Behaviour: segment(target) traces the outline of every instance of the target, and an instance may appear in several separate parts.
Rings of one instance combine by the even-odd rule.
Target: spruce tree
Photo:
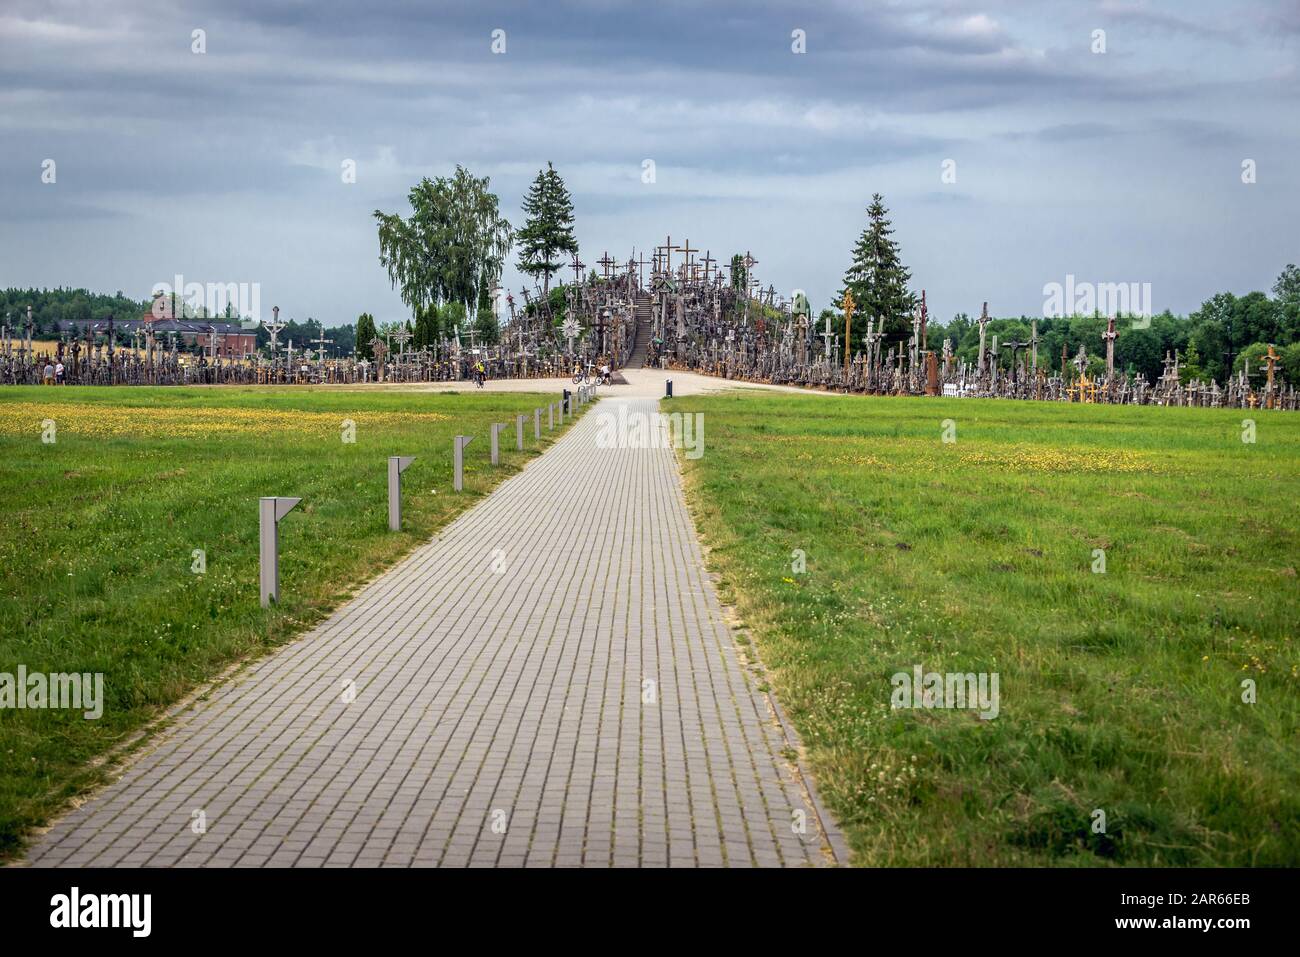
[[[376,330],[373,317],[370,313],[361,313],[356,325],[356,348],[358,356],[370,360],[374,359],[371,341],[376,337]]]
[[[431,347],[437,343],[439,338],[438,307],[431,303],[416,309],[415,317],[414,336],[412,344],[414,349],[421,349],[427,346]]]
[[[739,253],[735,253],[731,258],[731,286],[741,298],[747,294],[748,284],[748,277],[745,265],[745,257]]]
[[[480,284],[475,323],[476,332],[480,342],[486,344],[496,344],[499,340],[500,331],[495,314],[493,310],[491,294],[488,287],[486,276],[484,276]]]
[[[911,334],[911,315],[915,300],[907,287],[911,274],[902,264],[897,243],[891,237],[893,230],[881,194],[875,193],[867,210],[869,221],[853,251],[853,261],[844,278],[845,289],[851,290],[854,303],[851,347],[855,352],[865,344],[865,335],[880,316],[884,319],[884,331],[887,341],[906,340]],[[842,289],[837,305],[844,301]]]
[[[572,254],[578,252],[578,245],[573,233],[573,207],[570,195],[561,177],[549,161],[547,168],[539,172],[521,206],[527,218],[525,226],[516,235],[521,251],[518,266],[521,271],[534,277],[542,276],[544,294],[549,293],[549,277],[565,265],[562,254]]]

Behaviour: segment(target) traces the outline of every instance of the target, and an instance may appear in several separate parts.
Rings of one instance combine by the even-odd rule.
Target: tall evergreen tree
[[[544,294],[549,293],[549,277],[566,264],[561,254],[578,252],[578,245],[573,233],[573,207],[570,195],[561,177],[549,161],[546,169],[539,172],[521,206],[527,218],[524,227],[516,234],[521,250],[518,266],[520,270],[534,277],[542,276]]]
[[[477,314],[475,322],[475,331],[479,344],[486,345],[496,344],[500,338],[500,328],[490,308],[480,308]]]
[[[734,290],[740,295],[745,295],[748,288],[748,277],[745,262],[745,256],[737,252],[731,258],[731,284]]]
[[[373,360],[373,349],[370,341],[376,337],[376,329],[373,316],[368,313],[363,313],[359,316],[356,326],[356,346],[358,355],[368,360]]]
[[[412,347],[417,350],[429,346],[433,346],[439,339],[438,311],[436,306],[430,304],[416,309]]]
[[[885,337],[890,340],[906,340],[911,334],[911,314],[915,300],[907,287],[911,274],[902,264],[897,243],[891,237],[893,230],[881,194],[875,193],[867,210],[869,221],[854,249],[852,263],[845,275],[844,286],[851,291],[855,305],[852,326],[853,341],[851,347],[855,351],[865,343],[865,335],[878,317],[883,317]],[[844,301],[842,289],[837,305]]]
[[[480,342],[488,344],[494,344],[499,341],[499,328],[492,304],[492,299],[488,284],[485,276],[481,283],[475,321],[476,332]]]

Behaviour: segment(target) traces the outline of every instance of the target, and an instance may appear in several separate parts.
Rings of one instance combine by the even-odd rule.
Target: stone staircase
[[[649,292],[642,290],[637,293],[635,304],[636,329],[634,344],[625,367],[632,368],[644,368],[648,359],[652,325],[652,299]]]

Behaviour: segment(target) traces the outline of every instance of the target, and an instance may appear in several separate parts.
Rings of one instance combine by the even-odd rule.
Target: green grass
[[[128,738],[168,706],[236,660],[262,652],[312,625],[351,593],[535,456],[530,410],[559,397],[502,393],[425,393],[248,388],[10,388],[0,388],[0,490],[5,530],[0,545],[0,672],[103,672],[106,704],[102,719],[86,721],[79,710],[0,710],[0,855],[13,855],[28,830],[43,822],[75,793],[102,779],[104,768],[91,763]],[[281,605],[265,611],[259,606],[257,498],[263,495],[302,496],[302,503],[280,523]],[[386,458],[398,454],[418,457],[403,476],[403,531],[387,531]],[[514,452],[514,426],[502,434],[503,468],[489,466],[488,423],[512,420],[515,413],[527,413],[526,452]],[[451,489],[452,435],[476,435],[467,452],[465,492]],[[206,574],[192,573],[193,549],[206,551]],[[342,442],[342,420],[355,421],[355,444]],[[56,442],[42,443],[42,421],[54,420]]]
[[[973,400],[766,396],[752,392],[665,402],[675,411],[703,412],[707,429],[704,457],[684,463],[691,506],[725,593],[754,639],[778,695],[804,740],[810,769],[851,842],[857,863],[871,865],[1300,865],[1300,712],[1297,502],[1300,498],[1300,416],[1285,413],[1091,406]],[[918,664],[928,671],[1000,674],[1000,715],[984,722],[969,711],[891,709],[891,676]],[[1243,444],[1241,420],[1257,420],[1257,442]],[[1256,682],[1258,703],[1242,703],[1244,678]],[[955,420],[956,443],[940,441],[944,419]],[[794,549],[806,552],[806,572],[791,569]],[[1105,572],[1093,573],[1094,549],[1105,550]],[[1106,814],[1105,834],[1091,829],[1096,808]]]

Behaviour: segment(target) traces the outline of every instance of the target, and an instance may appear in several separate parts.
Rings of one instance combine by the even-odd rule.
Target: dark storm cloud
[[[1269,273],[1243,258],[1192,269],[1196,283],[1176,289],[1179,269],[1199,255],[1196,228],[1179,230],[1157,249],[1123,233],[1102,248],[1092,247],[1116,202],[1168,224],[1184,215],[1180,188],[1211,189],[1222,215],[1282,243],[1297,200],[1276,175],[1245,195],[1233,172],[1233,150],[1268,163],[1294,150],[1294,128],[1276,121],[1296,83],[1287,30],[1296,24],[1293,4],[963,2],[865,3],[457,3],[76,2],[11,0],[0,15],[0,219],[24,224],[0,237],[0,284],[61,282],[117,288],[151,282],[182,265],[264,281],[311,313],[344,322],[365,308],[392,319],[404,314],[376,261],[371,209],[401,209],[411,183],[462,163],[491,179],[511,217],[536,168],[553,159],[573,189],[582,244],[630,251],[685,229],[714,247],[769,244],[761,266],[778,288],[804,287],[823,305],[839,281],[868,196],[885,191],[916,276],[938,311],[1054,279],[1061,263],[1107,272],[1134,264],[1165,280],[1173,307],[1194,306],[1205,282],[1260,284]],[[994,274],[979,258],[989,235],[1031,236],[1064,217],[1076,227],[1026,245]],[[1208,182],[1197,156],[1211,150],[1224,174]],[[1111,53],[1089,54],[1091,30],[1107,29]],[[40,162],[58,159],[58,184],[39,183]],[[1242,200],[1277,189],[1262,215]],[[959,182],[940,184],[940,163],[955,160]],[[194,29],[206,30],[207,54],[189,52]],[[507,54],[489,52],[494,29],[506,30]],[[357,162],[357,184],[340,183],[342,161]],[[1119,165],[1116,150],[1141,143],[1140,157]],[[805,31],[808,53],[791,53],[793,30]],[[657,164],[656,182],[641,182],[643,161]],[[1016,299],[1008,308],[1029,312],[1036,304]]]

